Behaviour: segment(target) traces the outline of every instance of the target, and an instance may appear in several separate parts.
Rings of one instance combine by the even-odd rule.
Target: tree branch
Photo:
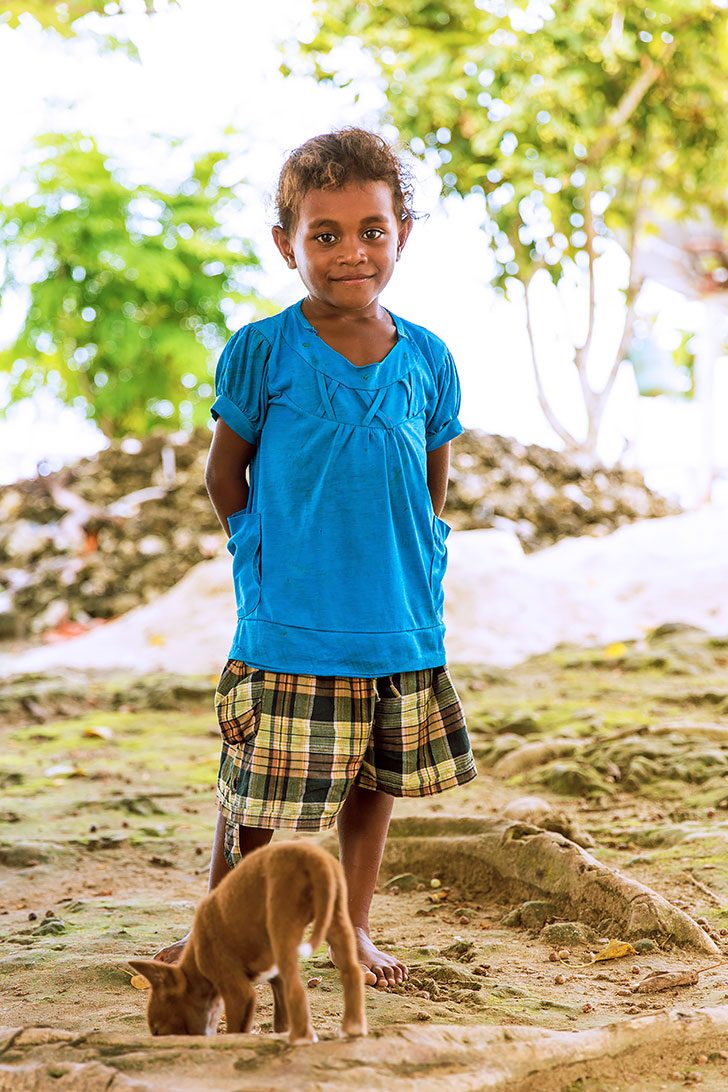
[[[589,295],[587,336],[582,346],[575,346],[575,354],[574,361],[576,366],[588,421],[596,407],[596,400],[595,393],[589,384],[587,369],[589,353],[593,335],[595,314],[594,237],[594,226],[591,205],[592,190],[590,186],[585,192],[585,233],[587,237],[586,248],[588,259],[588,285]]]
[[[522,281],[524,288],[524,297],[526,316],[526,324],[530,349],[530,356],[537,392],[538,403],[548,422],[554,431],[567,446],[571,448],[578,447],[578,443],[568,430],[559,421],[546,396],[537,360],[531,310],[528,292],[530,281]]]
[[[636,301],[642,286],[642,281],[634,280],[634,263],[642,211],[641,199],[644,186],[644,179],[640,178],[636,185],[634,201],[634,211],[632,219],[627,253],[629,265],[629,277],[626,292],[626,310],[622,333],[617,351],[605,385],[596,397],[595,413],[589,423],[589,441],[594,444],[603,415],[632,336]]]
[[[619,102],[606,121],[602,135],[592,147],[587,157],[587,164],[598,165],[603,155],[618,137],[621,126],[629,119],[651,87],[663,73],[677,46],[677,34],[667,48],[664,56],[659,63],[651,59],[647,60],[640,75],[625,92]]]

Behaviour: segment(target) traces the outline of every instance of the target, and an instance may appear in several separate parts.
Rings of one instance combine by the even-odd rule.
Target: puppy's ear
[[[184,974],[179,967],[173,964],[167,964],[157,960],[129,960],[128,965],[147,979],[153,989],[160,988],[165,988],[170,991],[180,990],[184,984]]]

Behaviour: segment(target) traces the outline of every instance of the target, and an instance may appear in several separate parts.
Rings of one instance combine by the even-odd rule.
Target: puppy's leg
[[[272,915],[269,925],[273,955],[282,982],[290,1028],[289,1041],[294,1045],[319,1041],[312,1026],[307,995],[300,975],[298,961],[299,957],[298,946],[303,929],[291,930],[291,922],[280,916],[276,922],[276,915]]]
[[[227,1029],[228,1033],[248,1033],[252,1026],[256,1008],[256,995],[254,987],[247,979],[236,981],[235,986],[226,988],[222,995],[224,1001]]]
[[[282,980],[278,974],[269,981],[273,992],[274,1004],[274,1020],[273,1022],[274,1032],[284,1032],[289,1030],[289,1020],[284,988]]]
[[[365,1010],[365,985],[361,965],[358,959],[355,934],[346,910],[343,895],[339,894],[327,937],[341,978],[344,996],[344,1012],[342,1020],[342,1030],[346,1035],[357,1036],[368,1034]]]

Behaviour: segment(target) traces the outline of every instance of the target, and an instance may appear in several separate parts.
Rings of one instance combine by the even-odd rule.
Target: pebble
[[[568,959],[571,953],[569,949],[564,948],[564,949],[559,950],[556,957],[560,960],[564,959]]]
[[[555,984],[558,985],[563,985],[565,982],[565,976],[561,975],[557,975],[554,980]]]
[[[461,915],[458,920],[459,924],[463,925],[468,924],[470,920],[468,916],[464,915]]]
[[[590,1003],[587,1002],[582,1005],[582,1013],[588,1013],[594,1011],[594,1006]]]
[[[97,827],[95,824],[91,824],[89,828],[89,832],[93,833],[97,832]]]
[[[430,887],[433,889],[439,889],[442,885],[441,881],[437,878],[432,878],[430,882]]]
[[[699,1054],[695,1059],[695,1065],[706,1065],[709,1060],[708,1056],[705,1054]]]
[[[28,915],[28,919],[29,921],[33,921],[37,920],[37,915],[36,913],[31,911]]]
[[[552,950],[549,954],[549,961],[553,962],[557,962],[559,959],[558,951]]]
[[[322,980],[320,977],[313,977],[308,980],[307,984],[308,988],[312,989],[317,987],[321,984]]]
[[[416,1015],[416,1020],[423,1022],[428,1021],[432,1018],[430,1013],[423,1011],[419,1011]]]
[[[201,856],[203,852],[202,848],[198,846],[198,847],[195,848],[195,855],[200,856]]]
[[[415,992],[415,996],[426,1000],[430,1000],[431,996],[429,992],[425,990],[419,990]]]
[[[46,918],[51,918],[55,917],[55,914],[53,910],[48,910],[44,913]]]

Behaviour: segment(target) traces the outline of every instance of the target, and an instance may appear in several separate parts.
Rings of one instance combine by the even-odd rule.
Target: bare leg
[[[226,817],[219,811],[213,840],[208,883],[208,893],[230,872],[224,853]],[[243,857],[255,849],[268,844],[273,836],[273,830],[258,828],[250,828],[240,827],[240,844]],[[175,963],[179,961],[185,944],[189,937],[189,932],[184,937],[159,951],[153,958],[166,963]]]
[[[394,800],[392,796],[379,791],[366,790],[354,785],[350,791],[338,817],[338,830],[341,862],[344,870],[348,892],[348,906],[357,941],[358,957],[365,970],[365,983],[383,988],[400,984],[408,975],[407,967],[395,958],[377,949],[370,937],[369,912],[383,854]]]

